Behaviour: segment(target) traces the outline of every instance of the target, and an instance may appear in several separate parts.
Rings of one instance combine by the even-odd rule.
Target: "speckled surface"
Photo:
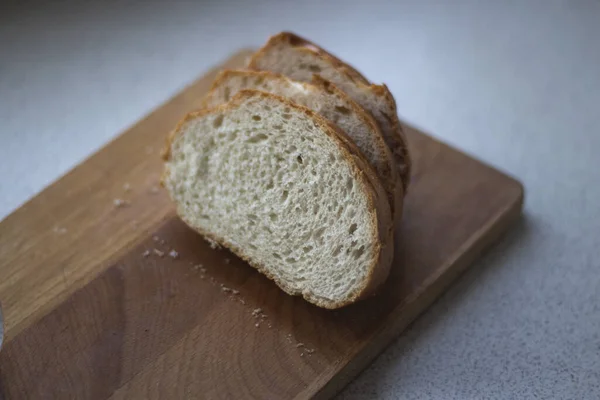
[[[52,5],[32,2],[29,7],[0,11],[0,177],[0,216],[4,216],[238,47],[260,44],[268,35],[282,29],[291,29],[312,38],[350,61],[373,80],[386,82],[396,96],[401,117],[522,180],[527,190],[524,220],[341,394],[340,399],[439,399],[524,398],[600,399],[600,112],[600,3],[596,1],[548,1],[368,2],[293,2],[269,0],[249,2],[235,1],[155,4],[141,1],[105,2],[94,6],[65,1]]]

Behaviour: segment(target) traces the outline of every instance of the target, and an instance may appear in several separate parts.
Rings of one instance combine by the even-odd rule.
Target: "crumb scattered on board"
[[[251,314],[255,320],[254,327],[259,329],[264,321],[267,325],[270,330],[272,325],[267,316],[261,308],[254,308]],[[286,341],[301,351],[300,356],[311,355],[315,353],[315,350],[307,347],[304,343],[298,342],[294,345],[292,334],[286,334]],[[221,282],[220,287],[222,292],[225,293],[230,294],[244,305],[246,304],[245,300],[240,297],[240,291],[226,286]],[[202,263],[192,265],[193,270],[201,272],[201,279],[204,279],[207,270]],[[171,258],[179,258],[179,253],[172,249],[168,254]],[[166,253],[155,248],[151,251],[158,256],[163,257]],[[212,248],[219,248],[218,244],[212,240],[208,240]],[[143,257],[147,257],[151,254],[150,250],[145,250],[142,254]],[[153,241],[164,243],[158,236],[153,236]],[[210,281],[214,285],[218,284],[214,277],[210,277]],[[225,263],[230,263],[230,259],[226,258]],[[53,230],[57,233],[57,227]]]
[[[258,327],[264,322],[266,321],[268,317],[261,308],[255,308],[252,312],[252,316],[255,318],[256,322],[255,326]],[[272,327],[270,323],[271,322],[266,322],[270,329]]]
[[[194,265],[193,268],[194,270],[199,271],[202,273],[206,273],[207,270],[206,269],[203,265],[204,264],[196,264],[198,265]]]
[[[305,344],[301,342],[297,342],[294,347],[298,349],[301,351],[300,356],[303,357],[306,355],[311,355],[316,352],[315,351],[314,349],[308,348]],[[292,334],[288,334],[286,337],[288,343],[293,344]]]
[[[232,293],[232,289],[228,287],[224,286],[224,284],[219,285],[221,286],[221,291],[225,293]]]
[[[302,357],[304,357],[305,354],[312,355],[315,351],[314,349],[304,348],[300,355]]]
[[[129,206],[131,204],[129,201],[118,198],[113,199],[113,203],[116,208],[120,208]]]
[[[153,241],[157,242],[161,244],[165,244],[165,241],[157,236],[155,235],[152,237]]]
[[[164,256],[164,252],[155,248],[156,249],[153,249],[154,254],[155,254],[160,257],[163,257]]]
[[[129,191],[131,190],[131,187],[129,183],[125,183],[123,186],[124,191],[128,192]]]
[[[193,265],[192,267],[194,271],[199,271],[200,273],[200,277],[201,279],[205,279],[205,274],[207,271],[203,264],[195,264],[197,265]]]
[[[241,295],[241,293],[239,290],[225,286],[226,284],[220,283],[221,292],[229,294],[231,299],[239,302],[243,305],[246,305],[246,302]],[[200,273],[200,278],[205,280],[206,276],[207,270],[202,263],[195,264],[192,262],[190,262],[191,268],[195,271]],[[215,278],[211,276],[210,281],[213,286],[216,286],[218,282],[217,282]],[[260,323],[267,315],[263,315],[261,319],[256,323]],[[269,322],[269,328],[272,328],[271,324]]]
[[[63,227],[59,227],[57,226],[53,228],[53,232],[61,235],[66,233],[67,231],[67,229]]]
[[[205,238],[206,240],[209,244],[212,249],[220,249],[220,245],[215,241],[209,238]]]

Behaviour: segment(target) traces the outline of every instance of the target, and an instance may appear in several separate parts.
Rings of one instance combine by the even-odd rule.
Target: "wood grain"
[[[520,215],[523,191],[519,182],[407,126],[407,132],[414,158],[414,176],[404,210],[404,219],[396,234],[396,252],[392,273],[382,292],[373,299],[336,311],[321,310],[298,298],[285,295],[277,287],[227,251],[214,250],[176,218],[164,190],[156,189],[161,166],[159,155],[166,134],[184,114],[194,108],[216,74],[214,70],[183,91],[6,218],[0,225],[0,298],[4,309],[7,341],[0,355],[0,398],[146,399],[163,398],[329,398],[351,379],[443,291],[487,247]],[[223,65],[240,66],[249,52],[241,51]],[[115,207],[114,199],[127,200],[126,206]],[[167,254],[172,250],[179,252],[176,259]],[[263,317],[252,315],[260,307]]]

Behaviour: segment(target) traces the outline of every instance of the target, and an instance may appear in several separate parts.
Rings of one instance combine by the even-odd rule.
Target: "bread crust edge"
[[[397,115],[397,111],[395,99],[385,84],[377,85],[372,83],[352,66],[314,43],[294,33],[290,32],[284,31],[270,37],[265,45],[258,50],[250,59],[247,64],[247,68],[255,70],[259,69],[256,64],[256,60],[270,49],[282,43],[311,52],[322,58],[326,59],[352,82],[366,90],[371,91],[377,95],[383,97],[385,101],[393,112],[389,115],[385,114],[391,121],[393,135],[397,138],[392,140],[397,143],[391,149],[393,155],[400,158],[399,167],[399,173],[403,186],[403,196],[407,193],[412,172],[412,162],[407,139]]]

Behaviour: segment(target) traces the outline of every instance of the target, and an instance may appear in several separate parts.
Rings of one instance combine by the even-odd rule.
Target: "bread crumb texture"
[[[176,204],[178,213],[188,225],[206,235],[211,247],[217,247],[220,241],[272,279],[289,294],[302,295],[308,300],[321,306],[332,308],[354,301],[365,287],[378,260],[381,245],[373,196],[374,190],[353,161],[353,157],[340,141],[305,109],[267,95],[247,95],[243,92],[227,105],[190,117],[181,125],[172,139],[165,175],[165,185]]]

